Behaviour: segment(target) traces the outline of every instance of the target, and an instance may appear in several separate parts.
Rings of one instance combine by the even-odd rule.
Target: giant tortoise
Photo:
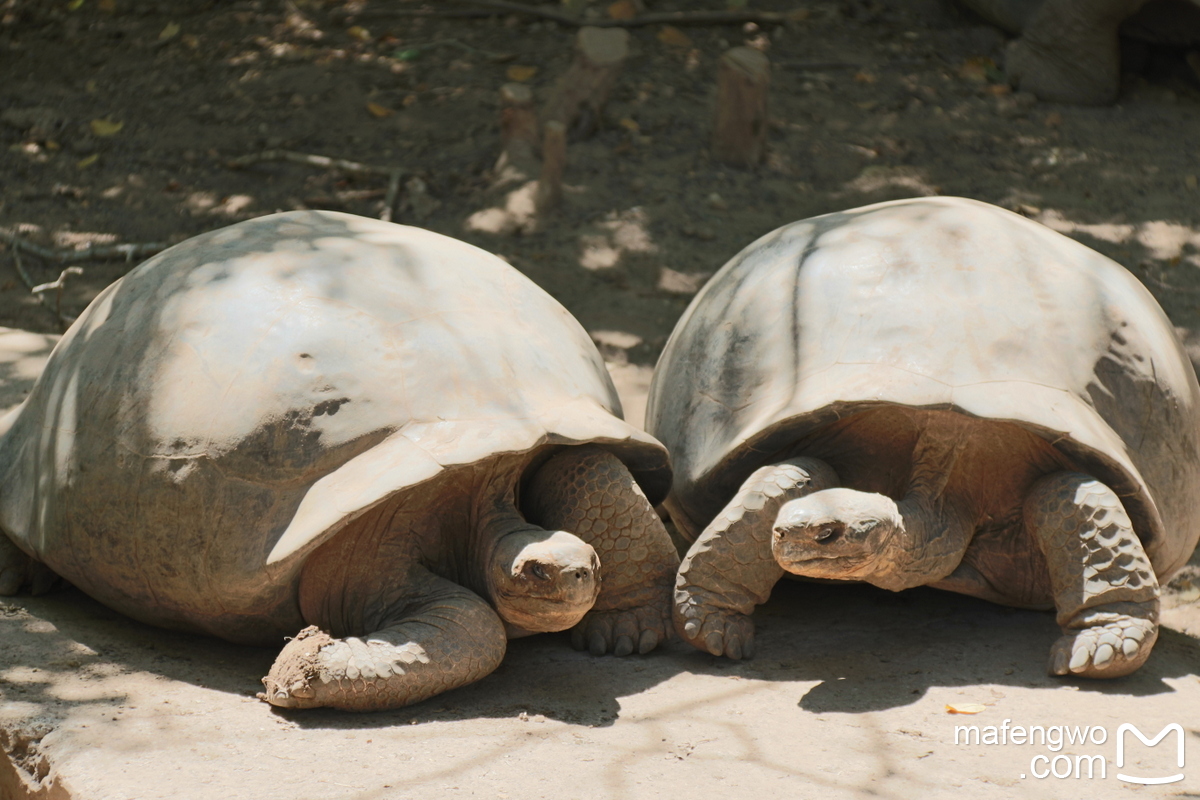
[[[735,658],[753,653],[752,612],[784,574],[866,582],[895,591],[926,584],[1018,607],[1055,607],[1064,634],[1051,649],[1049,672],[1107,678],[1132,672],[1145,661],[1156,638],[1160,583],[1186,563],[1200,536],[1200,387],[1166,317],[1147,290],[1117,263],[1035,222],[981,202],[954,198],[922,198],[884,203],[789,224],[759,239],[731,260],[694,299],[665,347],[650,390],[646,427],[671,450],[675,475],[666,506],[691,545],[678,573],[675,596],[675,629],[697,648]]]
[[[147,623],[262,645],[286,645],[267,678],[265,699],[278,706],[372,709],[406,705],[489,674],[503,657],[508,636],[575,627],[574,639],[596,653],[649,651],[670,632],[670,588],[678,558],[652,506],[670,485],[663,446],[623,421],[616,392],[592,341],[564,308],[498,257],[440,234],[340,213],[305,211],[266,216],[195,237],[156,256],[101,293],[64,336],[27,401],[2,422],[0,465],[0,592],[11,593],[51,569],[102,603]]]

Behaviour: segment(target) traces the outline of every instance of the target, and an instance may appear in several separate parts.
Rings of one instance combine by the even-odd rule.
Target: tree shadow
[[[623,713],[622,701],[685,674],[724,676],[745,681],[817,683],[802,694],[797,705],[810,713],[867,713],[917,704],[933,687],[1013,687],[1054,690],[1068,684],[1098,695],[1156,696],[1175,691],[1165,680],[1198,673],[1200,640],[1165,627],[1148,663],[1134,675],[1112,681],[1066,680],[1045,675],[1047,651],[1059,633],[1051,613],[1012,609],[928,588],[893,594],[867,586],[841,586],[783,581],[757,613],[757,657],[746,662],[713,657],[676,640],[645,656],[596,658],[571,648],[567,634],[546,634],[512,641],[502,666],[481,681],[403,709],[365,714],[325,709],[271,712],[305,729],[363,730],[463,720],[521,718],[535,724],[548,719],[585,727],[611,727]],[[69,674],[84,670],[144,673],[251,699],[278,652],[150,627],[130,620],[69,589],[42,597],[21,599],[29,615],[7,612],[0,617],[6,651],[0,665],[6,695],[13,700],[36,704],[49,713],[76,701],[64,701],[57,685]],[[127,699],[114,694],[81,702],[122,705]],[[12,668],[26,668],[20,681],[13,680]],[[39,667],[35,681],[27,671]]]
[[[1200,658],[1200,640],[1164,627],[1149,662],[1132,676],[1106,681],[1050,677],[1045,670],[1049,649],[1060,633],[1052,613],[1015,609],[964,596],[923,588],[893,594],[867,586],[846,587],[816,584],[789,583],[777,588],[770,602],[760,609],[758,659],[748,665],[748,675],[822,681],[802,696],[798,706],[812,712],[864,713],[914,704],[935,687],[990,685],[1053,689],[1069,684],[1089,693],[1149,696],[1175,691],[1163,679],[1196,674]],[[804,636],[794,634],[799,619],[804,619]]]

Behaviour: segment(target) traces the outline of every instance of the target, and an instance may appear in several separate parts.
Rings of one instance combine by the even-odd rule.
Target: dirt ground
[[[753,9],[805,11],[786,25],[633,28],[631,55],[596,131],[570,140],[564,205],[552,215],[531,214],[518,185],[497,182],[499,87],[520,78],[542,99],[570,63],[574,29],[514,14],[468,19],[403,16],[436,3],[323,0],[0,0],[0,229],[49,248],[172,241],[275,210],[328,208],[377,217],[382,213],[388,180],[287,162],[230,169],[231,159],[272,148],[342,158],[403,172],[397,219],[461,238],[504,256],[573,311],[604,351],[632,419],[640,420],[651,368],[678,316],[708,275],[753,239],[788,221],[877,201],[926,194],[963,195],[1012,208],[1105,253],[1133,271],[1160,300],[1198,361],[1200,335],[1200,84],[1179,51],[1129,47],[1121,101],[1109,108],[1056,107],[1008,90],[1001,70],[1004,36],[946,0],[751,0]],[[1053,618],[922,590],[895,597],[875,590],[786,585],[761,615],[760,657],[741,665],[713,659],[675,643],[653,657],[597,660],[573,652],[559,636],[515,642],[501,671],[482,683],[402,712],[370,716],[277,714],[251,697],[273,654],[143,628],[69,592],[0,605],[0,745],[16,766],[0,766],[0,797],[44,797],[701,797],[751,791],[770,797],[1059,796],[1064,785],[1085,786],[1091,796],[1200,797],[1200,766],[1181,783],[1144,788],[1117,780],[1020,779],[1041,749],[955,746],[955,724],[1117,725],[1131,721],[1151,736],[1169,721],[1184,724],[1192,754],[1200,751],[1200,568],[1194,567],[1170,586],[1163,636],[1150,663],[1132,679],[1100,685],[1044,678],[1044,654],[1054,636]],[[0,245],[0,324],[17,330],[0,335],[0,393],[10,406],[27,390],[62,323],[133,264],[119,261],[19,259],[31,284],[46,283],[74,263],[58,310],[53,290],[40,306],[15,268],[14,251]],[[773,64],[768,158],[754,171],[723,167],[708,156],[717,57],[744,42],[766,50]],[[648,2],[652,11],[724,7],[714,2]],[[1161,747],[1143,753],[1146,772],[1169,769]],[[945,704],[984,703],[979,717],[950,716]],[[1115,740],[1098,747],[1115,774]],[[608,2],[574,4],[602,16]]]

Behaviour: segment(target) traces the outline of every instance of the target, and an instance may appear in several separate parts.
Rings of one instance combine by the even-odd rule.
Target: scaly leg
[[[632,652],[647,653],[670,636],[670,589],[679,558],[662,522],[624,464],[615,455],[596,447],[581,446],[565,449],[542,466],[527,487],[521,506],[530,521],[544,528],[571,532],[592,546],[600,557],[601,591],[591,611],[572,630],[572,642],[578,649],[588,648],[595,656],[610,651],[621,657]]]
[[[506,635],[500,618],[484,600],[465,588],[427,572],[411,585],[421,596],[398,607],[381,629],[364,637],[335,638],[311,625],[286,644],[263,683],[267,690],[258,696],[275,706],[290,708],[330,707],[361,712],[403,707],[483,678],[499,665],[506,650]]]
[[[1118,496],[1102,482],[1082,473],[1053,473],[1035,483],[1024,505],[1025,523],[1045,552],[1059,624],[1064,634],[1051,649],[1048,673],[1100,678],[1119,677],[1137,670],[1148,657],[1157,637],[1159,590],[1156,576]]]
[[[751,657],[754,651],[754,625],[749,616],[755,607],[768,599],[770,591],[785,572],[772,555],[772,529],[780,508],[785,502],[837,485],[838,479],[833,469],[818,459],[802,457],[759,469],[750,476],[727,506],[707,527],[684,557],[676,580],[674,618],[676,629],[687,642],[712,654],[734,658]]]

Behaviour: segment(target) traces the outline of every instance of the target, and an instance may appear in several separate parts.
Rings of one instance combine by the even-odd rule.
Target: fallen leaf
[[[798,22],[807,20],[811,15],[811,9],[805,8],[801,8],[787,14],[787,20]]]
[[[521,82],[527,81],[534,77],[538,71],[537,67],[529,66],[511,65],[506,70],[506,76],[510,81]]]
[[[347,34],[353,38],[363,42],[368,41],[372,38],[369,32],[366,28],[359,26],[354,26],[347,29]]]
[[[116,9],[116,4],[115,0],[99,0],[98,5],[98,9],[106,13],[115,13]]]
[[[180,33],[181,27],[177,22],[169,22],[160,33],[158,37],[158,41],[166,41],[171,39]]]
[[[991,59],[983,57],[974,57],[966,59],[958,70],[959,77],[970,82],[977,83],[983,83],[987,82],[987,70],[990,65],[993,69],[995,66]]]
[[[955,714],[976,714],[984,711],[986,707],[984,705],[975,703],[965,703],[954,705],[948,704],[944,706],[948,713]]]
[[[633,19],[637,14],[637,9],[632,0],[618,0],[607,7],[607,12],[610,18],[616,20]]]
[[[409,48],[407,49],[399,50],[394,53],[393,57],[398,60],[403,61],[412,61],[419,57],[421,50],[417,48]]]
[[[692,48],[692,40],[678,28],[666,24],[657,35],[658,40],[669,47]]]
[[[377,118],[384,118],[394,114],[393,110],[380,104],[373,102],[368,102],[365,107],[371,115]]]
[[[67,9],[73,11],[79,9],[83,5],[85,0],[71,0],[67,5]]]
[[[856,73],[854,77],[855,82],[867,84],[874,84],[877,80],[876,76],[869,72],[861,71]]]
[[[77,162],[77,168],[82,169],[89,167],[99,159],[99,154],[92,154],[82,159]]]
[[[618,122],[620,126],[636,134],[640,131],[640,126],[634,119],[627,117],[622,119]]]
[[[93,134],[99,137],[110,137],[115,135],[123,129],[123,122],[116,122],[105,119],[95,119],[90,122],[90,128]]]

